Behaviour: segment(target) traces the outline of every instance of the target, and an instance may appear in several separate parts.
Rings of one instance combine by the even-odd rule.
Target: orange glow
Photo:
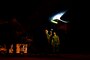
[[[16,53],[20,53],[21,50],[23,53],[27,53],[27,44],[16,44]],[[19,47],[22,45],[24,47]]]
[[[7,51],[6,46],[7,45],[3,44],[5,45],[0,47],[0,51]]]
[[[13,53],[13,44],[12,44],[9,50],[9,53]]]
[[[16,53],[20,53],[20,44],[16,44]]]
[[[4,48],[0,48],[0,51],[6,51],[8,49]]]

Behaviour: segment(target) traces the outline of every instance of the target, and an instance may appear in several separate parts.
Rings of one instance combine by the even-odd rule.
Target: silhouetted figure
[[[22,44],[20,47],[20,53],[23,54],[24,52],[24,46]]]
[[[51,44],[53,36],[53,32],[51,31],[50,30],[49,41],[49,52],[52,52],[53,48],[52,50],[52,42]]]
[[[59,47],[60,43],[59,36],[55,33],[57,32],[54,32],[54,36],[52,38],[52,42],[51,43],[53,47],[53,52],[58,52],[59,51]]]

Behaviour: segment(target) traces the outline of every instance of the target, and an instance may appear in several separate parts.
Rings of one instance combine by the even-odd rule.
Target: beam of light
[[[60,21],[65,22],[63,23],[68,23],[68,21],[65,21],[60,19]]]
[[[65,11],[60,13],[59,13],[55,15],[51,18],[51,22],[57,24],[59,23],[57,22],[60,21],[64,23],[68,23],[68,22],[61,19],[61,17],[67,12]],[[58,20],[58,21],[54,21],[57,20]]]
[[[53,16],[52,20],[58,19],[59,21],[60,19],[65,13],[66,12],[61,12],[63,13],[59,13]]]
[[[52,23],[58,24],[58,22],[54,20],[51,20]]]

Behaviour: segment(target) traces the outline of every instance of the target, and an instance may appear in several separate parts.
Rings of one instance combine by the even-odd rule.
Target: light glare
[[[65,23],[69,23],[68,22],[61,19],[61,18],[65,13],[66,12],[63,12],[59,13],[55,15],[51,18],[51,22],[57,24],[59,23],[57,22],[60,21]],[[59,21],[55,21],[57,19]]]

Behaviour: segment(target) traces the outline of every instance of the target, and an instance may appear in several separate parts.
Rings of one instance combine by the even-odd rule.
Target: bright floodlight
[[[61,19],[61,18],[65,13],[66,12],[62,12],[60,13],[59,13],[55,15],[51,18],[51,22],[57,24],[59,23],[57,22],[60,21],[64,23],[68,23],[68,22]],[[55,21],[56,19],[57,21]]]

